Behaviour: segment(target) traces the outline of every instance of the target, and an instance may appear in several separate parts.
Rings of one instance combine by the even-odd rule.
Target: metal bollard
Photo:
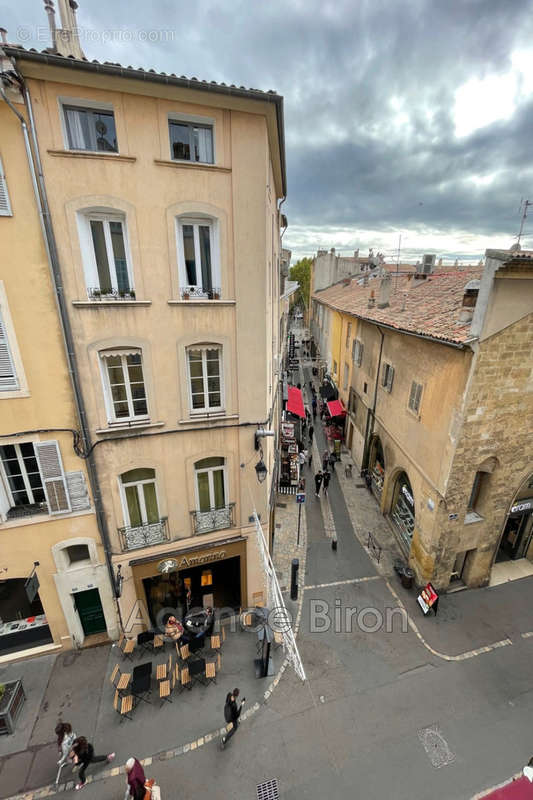
[[[335,551],[337,550],[337,539],[335,538],[333,538],[331,544],[332,550]]]
[[[298,580],[299,560],[298,558],[294,558],[291,563],[291,578],[290,597],[293,601],[297,600],[298,596]]]

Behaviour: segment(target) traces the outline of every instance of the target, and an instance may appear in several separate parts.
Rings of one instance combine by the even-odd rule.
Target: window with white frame
[[[9,341],[7,329],[3,319],[1,309],[0,311],[0,392],[5,391],[13,391],[19,389],[19,382],[17,376],[13,357]]]
[[[126,526],[135,528],[144,525],[158,523],[160,519],[157,495],[155,470],[148,468],[138,468],[123,473],[120,477],[120,482],[124,516]]]
[[[171,154],[171,159],[205,163],[214,163],[213,132],[213,125],[170,119],[169,124],[169,131]]]
[[[118,152],[118,147],[115,124],[114,113],[112,109],[100,109],[63,104],[63,109],[68,145],[69,149],[99,152]]]
[[[132,267],[130,262],[125,219],[119,215],[89,213],[80,216],[80,233],[88,295],[92,300],[109,297],[117,299],[127,299],[134,298]]]
[[[222,347],[213,345],[190,347],[187,351],[187,356],[189,380],[190,407],[192,412],[198,412],[217,411],[223,408],[222,352]]]
[[[204,512],[226,507],[226,484],[225,459],[221,457],[213,457],[204,459],[195,463],[196,487],[197,511]]]
[[[119,350],[117,351],[101,351],[100,356],[102,365],[106,403],[109,418],[111,422],[119,422],[125,420],[134,420],[148,417],[148,409],[143,370],[141,350]]]
[[[7,186],[7,182],[1,158],[0,160],[0,216],[12,216],[12,211]]]
[[[57,514],[71,511],[71,506],[68,486],[57,441],[50,440],[44,442],[7,444],[0,447],[0,457],[5,489],[2,492],[1,505],[7,505],[0,512],[9,519],[39,513]]]
[[[416,414],[420,413],[419,412],[423,388],[422,384],[412,381],[408,404],[409,409]]]
[[[394,376],[394,369],[390,363],[384,363],[382,369],[382,379],[381,383],[383,387],[386,391],[391,392],[393,384]]]
[[[355,365],[361,366],[362,362],[363,354],[363,348],[364,350],[363,343],[359,340],[354,338],[352,345],[352,360]]]
[[[217,299],[220,294],[220,280],[218,262],[218,247],[214,220],[207,218],[178,218],[178,251],[179,273],[182,296],[204,297]]]

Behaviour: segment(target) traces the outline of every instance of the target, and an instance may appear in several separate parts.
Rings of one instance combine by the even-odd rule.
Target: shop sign
[[[410,505],[414,507],[414,499],[413,497],[405,485],[402,485],[402,492],[406,498]]]
[[[301,504],[305,503],[306,496],[305,492],[298,492],[296,495],[296,502],[297,504]]]
[[[294,423],[281,422],[281,432],[283,437],[287,439],[294,439]]]
[[[417,600],[424,614],[427,615],[432,608],[435,614],[437,614],[438,603],[439,597],[431,583],[427,583],[418,596]]]
[[[511,507],[510,513],[521,513],[533,509],[533,498],[529,498],[531,499],[526,499],[518,503]]]
[[[206,554],[194,556],[196,555],[185,556],[175,559],[166,559],[160,562],[157,566],[158,572],[168,572],[172,570],[177,570],[196,566],[220,560],[226,559],[226,551],[224,550],[206,553]]]
[[[25,581],[25,589],[28,600],[31,604],[34,600],[38,593],[39,587],[40,586],[38,577],[35,572]]]

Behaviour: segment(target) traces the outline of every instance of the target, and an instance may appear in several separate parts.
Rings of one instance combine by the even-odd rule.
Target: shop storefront
[[[413,492],[407,474],[401,471],[396,481],[393,494],[393,499],[390,517],[399,533],[402,541],[408,550],[410,549],[415,525],[415,512]]]
[[[163,628],[165,618],[171,613],[181,619],[190,608],[203,608],[232,609],[237,611],[246,603],[246,539],[239,538],[214,542],[207,546],[199,546],[181,551],[173,551],[160,555],[155,559],[140,559],[129,562],[132,569],[137,599],[145,605],[152,625]]]
[[[508,560],[514,560],[526,557],[531,559],[533,555],[530,551],[533,533],[533,496],[519,499],[511,506],[496,558],[496,562]]]
[[[373,440],[371,445],[369,469],[370,469],[372,491],[378,500],[381,501],[383,489],[385,472],[385,464],[381,440],[376,436]]]
[[[281,422],[280,449],[280,459],[279,488],[282,490],[295,490],[298,485],[299,477],[299,451],[296,436],[296,424],[288,422]]]
[[[0,656],[52,643],[53,640],[38,592],[31,602],[26,591],[26,579],[18,579],[0,580]]]

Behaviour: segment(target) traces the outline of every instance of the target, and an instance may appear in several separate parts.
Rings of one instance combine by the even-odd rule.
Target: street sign
[[[437,613],[438,603],[439,597],[431,583],[428,583],[422,590],[420,594],[418,595],[417,600],[424,614],[427,615],[432,608],[436,616]]]
[[[305,503],[306,495],[305,493],[297,493],[296,496],[296,501],[298,504],[302,504]]]
[[[26,581],[24,587],[25,585],[26,594],[30,603],[32,603],[37,595],[40,586],[38,576],[34,571]]]

